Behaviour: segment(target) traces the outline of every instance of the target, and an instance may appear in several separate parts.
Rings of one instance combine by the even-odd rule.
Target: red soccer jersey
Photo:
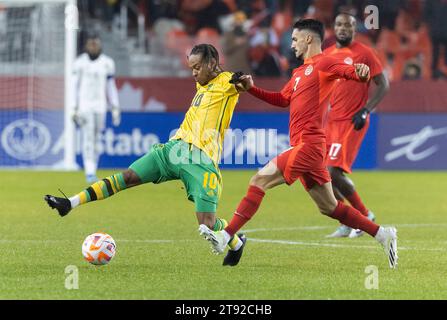
[[[325,142],[325,133],[324,126],[327,113],[329,109],[329,98],[337,79],[343,78],[360,81],[355,72],[355,68],[333,57],[319,54],[305,60],[303,65],[295,69],[291,78],[280,93],[273,93],[256,87],[250,88],[250,93],[270,103],[283,107],[290,105],[290,113],[289,126],[290,142],[291,146],[295,146],[302,142]]]
[[[366,105],[368,98],[368,92],[370,81],[366,83],[358,82],[344,79],[340,79],[338,82],[330,99],[331,110],[329,116],[329,121],[340,120],[351,120],[355,113]],[[340,48],[336,48],[336,45],[332,45],[323,51],[323,54],[335,57],[347,64],[363,63],[369,66],[370,70],[370,79],[383,72],[382,66],[379,60],[373,50],[363,44],[353,41],[348,47]]]

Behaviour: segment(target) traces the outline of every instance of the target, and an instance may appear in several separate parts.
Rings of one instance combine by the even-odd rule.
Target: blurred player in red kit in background
[[[352,173],[352,167],[369,126],[369,115],[381,100],[389,89],[389,82],[377,57],[371,48],[354,40],[356,25],[355,17],[346,13],[339,13],[335,20],[334,28],[336,43],[324,50],[323,54],[335,57],[350,65],[361,63],[368,65],[370,69],[370,76],[376,85],[376,89],[369,100],[368,93],[370,82],[361,82],[345,79],[339,79],[330,100],[331,109],[326,128],[328,151],[327,165],[331,175],[334,192],[337,199],[343,201],[348,200],[351,205],[371,220],[375,220],[375,216],[364,204],[356,190],[352,181],[344,173]],[[337,230],[327,237],[358,237],[364,233],[360,230],[356,230],[342,224]]]

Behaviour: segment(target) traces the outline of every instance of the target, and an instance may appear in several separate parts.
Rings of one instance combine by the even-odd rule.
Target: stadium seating
[[[263,0],[248,2],[244,2],[233,0],[224,0],[220,1],[228,8],[219,19],[229,12],[233,13],[240,10],[246,14],[248,19],[244,26],[250,37],[256,34],[256,29],[260,27],[269,27],[263,23],[269,21],[271,29],[274,30],[279,39],[289,30],[297,16],[318,19],[324,22],[326,26],[326,38],[324,46],[332,45],[335,41],[332,28],[334,15],[340,10],[351,12],[359,17],[359,29],[356,35],[356,40],[368,46],[375,48],[380,59],[393,82],[402,79],[408,63],[417,64],[421,71],[421,79],[431,79],[432,46],[428,28],[423,22],[424,3],[419,0],[403,0],[395,19],[388,29],[382,27],[378,30],[365,31],[360,24],[362,12],[351,2],[340,2],[329,0],[309,1],[307,9],[303,4],[298,13],[295,1],[290,0],[275,4]],[[207,28],[196,29],[198,20],[194,16],[194,12],[203,10],[210,1],[201,1],[199,5],[194,6],[194,11],[187,11],[184,4],[178,6],[177,14],[173,17],[172,12],[157,17],[155,21],[148,21],[148,47],[145,54],[163,56],[175,56],[179,59],[177,65],[185,67],[180,73],[187,71],[185,57],[194,44],[206,42],[212,44],[222,53],[221,37],[226,27],[222,24],[218,25],[222,30]],[[284,56],[278,58],[282,70],[288,70],[286,55],[283,51]],[[447,66],[443,58],[443,49],[441,49],[439,67],[442,71],[447,72]],[[254,59],[259,60],[261,50],[254,48],[250,55]],[[220,59],[226,60],[223,54]],[[187,2],[191,5],[195,2]]]

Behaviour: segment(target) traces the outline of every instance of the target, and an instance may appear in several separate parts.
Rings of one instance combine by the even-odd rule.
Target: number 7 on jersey
[[[294,91],[296,91],[296,89],[301,77],[297,77],[296,79],[295,77],[295,84],[293,90]]]

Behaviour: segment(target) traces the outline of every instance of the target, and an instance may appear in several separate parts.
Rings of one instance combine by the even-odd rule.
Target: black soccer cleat
[[[71,210],[71,201],[65,198],[62,198],[49,195],[45,195],[44,199],[52,209],[57,209],[58,213],[62,217],[68,214]]]
[[[243,253],[243,250],[245,246],[247,239],[245,235],[245,234],[240,233],[238,235],[240,239],[243,243],[241,247],[236,251],[232,250],[228,250],[227,254],[224,259],[223,261],[223,265],[236,266],[239,262]]]

